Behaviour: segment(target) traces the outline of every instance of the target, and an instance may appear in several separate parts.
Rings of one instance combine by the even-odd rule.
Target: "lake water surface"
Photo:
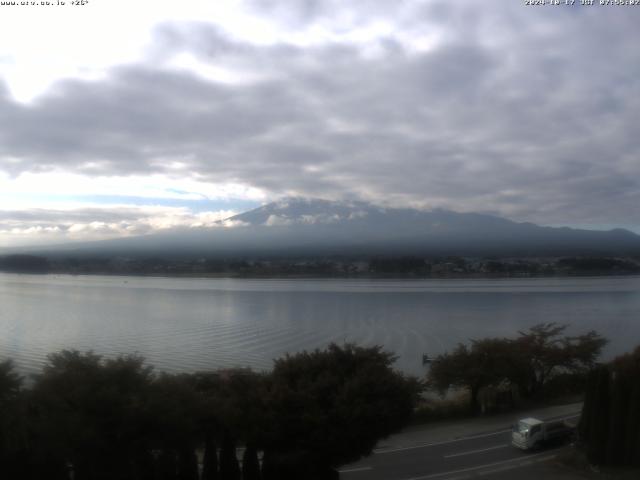
[[[160,370],[183,371],[238,366],[269,369],[273,359],[286,353],[326,346],[330,342],[356,342],[363,345],[380,344],[398,355],[397,367],[409,373],[422,374],[421,354],[435,355],[469,339],[490,336],[514,336],[519,331],[540,322],[558,322],[570,324],[570,334],[595,329],[611,340],[605,352],[607,357],[629,350],[640,343],[640,277],[485,279],[376,280],[316,279],[187,279],[109,276],[24,275],[0,274],[0,358],[12,357],[22,372],[36,372],[50,353],[65,348],[89,350],[108,355],[139,352]]]

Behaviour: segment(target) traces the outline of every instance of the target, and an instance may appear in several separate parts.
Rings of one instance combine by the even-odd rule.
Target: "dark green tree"
[[[267,432],[270,427],[270,419],[266,411],[267,375],[240,368],[196,373],[194,377],[195,386],[206,405],[207,412],[201,421],[204,426],[206,436],[210,442],[217,440],[224,445],[225,435],[231,435],[238,444],[247,447],[251,447],[255,450],[264,446]],[[222,475],[222,453],[221,449],[220,464],[220,475]],[[207,468],[207,475],[212,474],[214,468]]]
[[[176,453],[172,450],[168,448],[164,448],[159,454],[157,461],[157,476],[159,480],[178,480],[178,463]]]
[[[595,400],[597,393],[597,381],[598,369],[594,367],[587,375],[583,406],[579,422],[577,428],[580,438],[584,439],[588,439],[592,432],[592,428],[595,423],[594,417],[598,415],[598,413],[594,408]]]
[[[523,332],[519,332],[520,336],[515,341],[516,350],[520,355],[520,366],[524,363],[525,367],[517,381],[522,395],[526,397],[531,397],[537,394],[556,373],[561,372],[585,373],[593,367],[607,341],[595,331],[590,331],[585,334],[577,336],[562,336],[568,326],[552,322],[538,324]]]
[[[209,433],[206,436],[204,451],[203,462],[202,480],[219,480],[218,467],[217,446],[213,434]]]
[[[178,452],[178,480],[199,480],[198,467],[198,462],[194,447],[190,442],[185,442],[180,448]]]
[[[625,455],[625,431],[626,425],[629,420],[628,416],[629,412],[629,401],[631,394],[632,380],[624,369],[620,369],[614,373],[611,379],[610,392],[610,402],[608,415],[609,420],[605,456],[605,462],[609,464],[617,465],[622,463]]]
[[[640,466],[640,382],[637,378],[632,389],[632,393],[629,400],[629,407],[627,413],[628,422],[625,437],[625,452],[623,462],[628,465]]]
[[[149,419],[148,426],[152,447],[156,450],[175,459],[176,480],[197,480],[197,459],[195,453],[197,446],[205,441],[202,432],[202,419],[206,414],[206,405],[196,389],[193,375],[183,374],[175,375],[164,373],[155,378],[149,388],[149,396],[146,407],[145,412]]]
[[[640,465],[640,346],[632,353],[620,356],[611,363],[597,366],[589,375],[583,411],[579,427],[581,439],[587,446],[586,450],[589,461],[595,464],[622,465]]]
[[[610,421],[607,444],[608,448],[606,462],[613,465],[631,465],[640,466],[640,347],[637,347],[634,352],[617,357],[611,364],[611,404]]]
[[[9,478],[17,478],[25,476],[27,439],[27,430],[25,422],[24,396],[21,390],[23,379],[15,370],[13,364],[10,360],[0,362],[0,475]]]
[[[242,476],[243,480],[261,480],[260,469],[260,465],[258,457],[258,452],[256,448],[252,444],[248,444],[245,449],[243,454],[242,471]]]
[[[272,422],[266,442],[265,460],[266,466],[265,479],[277,472],[280,478],[312,478],[320,473],[326,477],[333,476],[333,469],[370,453],[379,440],[402,428],[410,418],[422,387],[416,379],[406,377],[392,369],[394,356],[378,347],[364,348],[349,344],[341,346],[332,343],[327,349],[301,353],[276,360],[269,387],[269,404],[267,409]]]
[[[0,363],[0,402],[4,403],[9,400],[14,399],[19,393],[22,385],[23,379],[15,370],[12,360],[6,360],[1,362]]]
[[[608,433],[609,416],[610,412],[609,405],[610,401],[610,371],[607,365],[597,368],[594,378],[596,383],[591,400],[592,404],[591,408],[594,413],[591,416],[588,428],[589,436],[587,437],[588,443],[587,455],[591,463],[598,464],[602,464],[606,457],[606,445]]]
[[[71,464],[76,480],[92,479],[108,479],[112,480],[132,478],[141,460],[138,455],[149,450],[145,409],[150,381],[152,377],[151,368],[144,365],[143,359],[135,356],[125,356],[107,360],[90,352],[85,354],[75,351],[63,351],[49,356],[41,374],[36,377],[31,396],[33,407],[31,422],[35,438],[36,456],[46,457],[58,464]]]
[[[531,397],[541,393],[551,379],[559,375],[578,374],[581,380],[594,365],[607,341],[594,331],[578,336],[561,336],[567,327],[553,323],[538,324],[520,335],[516,339],[498,338],[489,338],[471,341],[469,346],[460,343],[453,351],[439,355],[431,364],[428,380],[429,386],[443,394],[451,388],[461,388],[469,391],[471,412],[476,414],[480,410],[479,393],[484,387],[517,386],[523,397]]]
[[[469,406],[471,414],[477,414],[480,410],[478,397],[482,388],[494,385],[498,385],[502,382],[517,377],[520,363],[520,359],[512,340],[497,338],[493,339],[474,340],[469,347],[461,343],[452,352],[439,355],[431,364],[428,379],[428,385],[443,394],[451,388],[458,388],[467,389],[469,393]]]
[[[226,432],[223,439],[220,455],[220,480],[240,480],[241,476],[239,463],[236,454],[236,443],[230,432]]]

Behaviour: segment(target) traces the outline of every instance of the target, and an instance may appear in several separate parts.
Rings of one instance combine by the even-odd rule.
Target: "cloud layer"
[[[210,22],[166,22],[156,28],[144,60],[111,68],[103,79],[91,80],[61,79],[31,103],[20,103],[0,88],[0,169],[14,176],[27,172],[65,171],[88,176],[163,175],[214,183],[247,185],[273,198],[291,194],[333,198],[355,198],[381,203],[497,213],[511,218],[549,224],[622,225],[640,228],[640,149],[637,114],[640,109],[640,58],[638,20],[640,9],[629,7],[571,7],[525,8],[518,2],[366,1],[300,1],[291,9],[291,2],[272,0],[246,3],[243,11],[270,24],[279,36],[266,40]]]
[[[71,241],[87,241],[148,234],[171,228],[182,227],[194,228],[199,227],[212,227],[231,226],[220,222],[238,213],[230,210],[212,211],[196,213],[185,207],[143,207],[132,205],[87,206],[77,205],[66,208],[35,208],[16,210],[0,210],[0,246],[20,245],[25,246],[49,244]]]

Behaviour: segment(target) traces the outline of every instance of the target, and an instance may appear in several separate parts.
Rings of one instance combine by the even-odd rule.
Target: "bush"
[[[438,399],[430,398],[421,400],[414,411],[412,416],[411,423],[415,425],[443,420],[469,417],[469,409],[468,405],[469,401],[467,392],[462,392],[450,398]]]
[[[65,351],[51,355],[29,391],[20,390],[21,380],[8,362],[0,363],[0,474],[5,478],[67,480],[71,470],[76,480],[141,480],[155,478],[194,480],[198,477],[195,450],[206,447],[206,479],[241,479],[236,454],[236,444],[247,447],[244,463],[251,478],[259,478],[257,450],[264,451],[263,478],[337,479],[336,467],[370,453],[378,440],[402,428],[409,420],[421,387],[416,379],[406,377],[392,370],[393,355],[376,347],[370,348],[330,345],[327,349],[302,353],[277,360],[271,374],[258,374],[245,369],[175,375],[156,375],[140,356],[128,356],[106,359],[91,352]]]

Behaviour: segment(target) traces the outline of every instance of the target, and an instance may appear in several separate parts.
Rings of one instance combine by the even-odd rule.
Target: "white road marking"
[[[508,429],[490,433],[464,437],[438,442],[422,444],[415,445],[407,447],[401,447],[385,450],[374,450],[374,454],[383,454],[415,449],[448,444],[453,443],[480,438],[484,438],[501,434],[512,431],[511,429]]]
[[[506,460],[498,462],[470,467],[452,471],[436,473],[418,477],[413,477],[406,480],[424,480],[451,475],[479,470],[498,466],[502,465],[513,464],[513,468],[520,466],[523,462],[522,458],[513,458],[515,459]],[[546,453],[539,453],[541,454],[530,455],[528,459],[539,457],[537,461],[538,462],[546,461],[554,458],[558,455],[549,455]]]
[[[494,446],[481,449],[474,450],[458,453],[448,455],[444,455],[444,459],[457,457],[479,453],[480,453],[497,449],[509,447],[509,444],[502,444],[500,445]]]
[[[483,476],[490,475],[507,471],[516,468],[521,467],[526,465],[522,464],[511,465],[507,465],[487,470],[483,470],[483,471],[477,473],[477,476]],[[449,480],[451,479],[446,479]]]
[[[366,467],[361,467],[348,469],[344,469],[338,470],[340,474],[341,473],[348,473],[364,471],[372,470],[372,467],[368,466],[364,466]]]
[[[561,419],[569,419],[576,418],[581,416],[581,413],[577,413],[579,414],[575,414],[568,416],[562,416],[554,417],[546,421],[549,421]]]

